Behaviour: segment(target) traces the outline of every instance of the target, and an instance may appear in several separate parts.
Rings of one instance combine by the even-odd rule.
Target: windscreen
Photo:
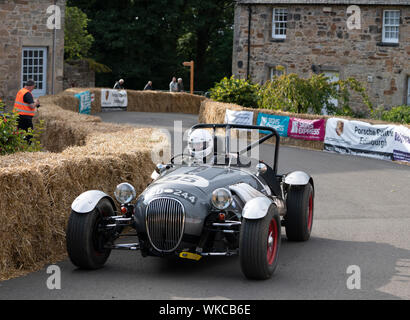
[[[270,152],[262,152],[268,159],[263,159],[262,154],[261,140],[267,135],[256,129],[235,129],[219,128],[214,131],[212,128],[205,128],[213,138],[212,145],[212,152],[204,154],[190,152],[195,142],[190,141],[183,155],[175,157],[174,161],[176,165],[200,166],[205,165],[214,166],[235,167],[252,170],[256,170],[256,165],[262,160],[272,167],[275,151],[270,148]],[[274,137],[268,140],[274,144],[276,141]],[[195,130],[191,130],[191,135],[196,136]],[[198,149],[203,146],[198,143]],[[203,127],[197,130],[204,130]]]

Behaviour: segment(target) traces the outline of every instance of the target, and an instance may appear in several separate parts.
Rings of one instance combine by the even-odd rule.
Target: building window
[[[33,96],[37,98],[46,94],[47,57],[47,48],[24,47],[22,54],[22,61],[21,86],[24,87],[27,80],[32,79],[36,82],[36,87],[33,91]]]
[[[337,71],[323,71],[323,75],[328,78],[327,79],[328,83],[334,83],[339,81],[340,79],[340,73]],[[329,103],[337,107],[339,106],[339,101],[335,98],[331,98],[330,100],[329,98]],[[325,105],[322,109],[322,114],[324,115],[328,115],[328,111]],[[339,89],[339,87],[336,88]]]
[[[286,8],[275,8],[274,10],[273,8],[272,38],[277,39],[286,39],[287,23],[288,13]]]
[[[382,41],[386,43],[398,43],[399,41],[399,37],[400,15],[400,11],[398,10],[385,10],[383,14],[383,39]]]
[[[274,81],[275,76],[278,77],[282,76],[285,72],[285,68],[281,66],[272,66],[274,67],[270,67],[269,72],[271,82],[273,79]]]

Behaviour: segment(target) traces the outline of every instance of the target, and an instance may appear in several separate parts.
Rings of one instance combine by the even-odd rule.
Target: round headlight
[[[134,187],[131,184],[127,183],[122,183],[116,187],[114,194],[118,202],[122,204],[127,204],[131,202],[132,200],[136,198],[136,191]]]
[[[212,196],[212,203],[214,207],[220,210],[224,210],[228,208],[232,202],[232,196],[231,192],[227,189],[223,188],[221,188],[213,191]]]

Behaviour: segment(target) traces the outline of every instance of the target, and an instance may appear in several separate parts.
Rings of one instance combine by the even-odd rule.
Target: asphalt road
[[[380,299],[410,299],[410,167],[384,161],[287,147],[283,146],[280,152],[279,171],[304,170],[314,177],[316,190],[315,219],[311,241],[304,243],[290,243],[283,236],[279,266],[273,278],[266,281],[250,281],[242,277],[238,257],[205,258],[198,262],[152,258],[142,258],[138,252],[113,252],[105,268],[97,271],[89,272],[78,270],[67,260],[57,264],[61,269],[61,290],[47,290],[46,281],[49,276],[44,269],[21,278],[0,282],[0,299],[221,299]],[[118,112],[101,114],[104,121],[132,123],[136,125],[172,128],[174,120],[182,120],[185,129],[196,122],[196,116],[172,114],[125,113]],[[347,289],[347,268],[352,265],[360,266],[361,288],[352,290]],[[273,150],[270,144],[262,149],[262,158],[268,160]]]

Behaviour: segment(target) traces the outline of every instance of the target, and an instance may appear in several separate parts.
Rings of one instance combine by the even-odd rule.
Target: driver
[[[188,141],[188,147],[189,153],[197,162],[209,164],[212,162],[213,154],[213,150],[214,144],[212,135],[206,130],[202,129],[198,129],[193,131],[189,136]]]

